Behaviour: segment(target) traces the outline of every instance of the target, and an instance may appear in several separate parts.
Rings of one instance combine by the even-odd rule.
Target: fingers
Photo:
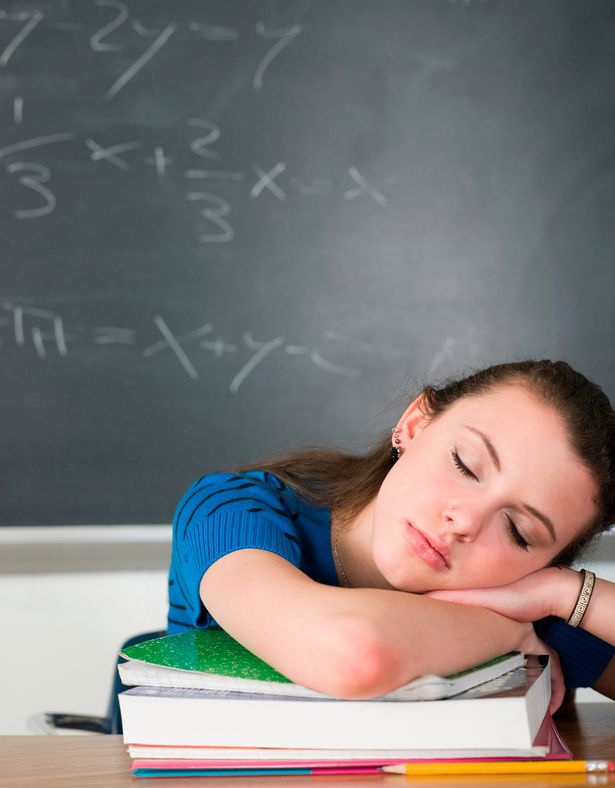
[[[564,677],[559,658],[555,651],[549,648],[549,652],[551,667],[551,684],[552,694],[548,713],[553,714],[559,708],[563,701],[566,689]]]

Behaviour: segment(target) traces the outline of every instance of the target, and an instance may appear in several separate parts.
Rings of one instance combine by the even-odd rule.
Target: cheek
[[[533,560],[523,551],[502,544],[483,550],[475,550],[467,555],[467,561],[462,562],[460,582],[467,588],[476,587],[486,588],[500,586],[515,582],[528,574],[545,566],[545,562],[538,559]]]
[[[379,496],[382,509],[403,516],[409,516],[413,513],[433,511],[438,501],[446,488],[447,481],[441,470],[431,466],[427,463],[418,463],[414,457],[404,456],[391,470],[385,479],[381,487]]]

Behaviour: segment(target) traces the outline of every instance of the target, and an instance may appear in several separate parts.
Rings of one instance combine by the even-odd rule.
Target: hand
[[[532,622],[550,615],[555,615],[566,619],[572,611],[579,588],[578,572],[565,567],[549,567],[534,572],[515,582],[502,586],[487,588],[432,591],[426,595],[434,598],[463,604],[483,607],[520,622]]]
[[[551,697],[549,707],[549,714],[555,713],[563,701],[566,689],[565,682],[559,658],[556,652],[552,649],[537,636],[531,625],[524,625],[525,631],[522,635],[518,648],[522,653],[536,655],[548,655],[550,659],[551,675]]]

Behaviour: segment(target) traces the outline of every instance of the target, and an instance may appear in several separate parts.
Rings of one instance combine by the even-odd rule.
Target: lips
[[[408,523],[406,530],[406,536],[411,548],[419,558],[432,568],[441,571],[448,569],[449,550],[445,545],[438,543],[436,546],[434,537],[428,537],[418,529]]]

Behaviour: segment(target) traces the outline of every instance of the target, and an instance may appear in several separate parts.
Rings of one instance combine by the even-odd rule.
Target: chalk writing
[[[349,161],[336,182],[328,173],[310,172],[309,163],[301,163],[300,178],[293,170],[292,158],[276,158],[269,149],[260,161],[256,153],[240,160],[225,160],[222,123],[207,117],[174,118],[174,125],[184,126],[185,152],[197,158],[186,166],[181,150],[167,147],[164,129],[157,129],[158,137],[139,138],[139,133],[90,128],[86,133],[54,130],[10,141],[0,149],[6,173],[17,183],[17,204],[10,208],[16,220],[44,220],[58,208],[53,175],[58,162],[48,152],[50,147],[62,144],[87,150],[86,165],[97,166],[117,180],[118,187],[138,169],[148,168],[160,186],[167,177],[183,178],[185,201],[195,209],[194,238],[200,244],[229,244],[236,238],[233,209],[237,196],[277,204],[304,197],[311,200],[337,198],[349,202],[365,197],[385,209],[391,200],[386,188],[396,179],[365,173]],[[276,358],[288,358],[287,364],[308,362],[323,372],[348,377],[361,375],[361,368],[345,362],[346,354],[360,355],[376,352],[371,345],[324,333],[321,344],[288,341],[281,335],[259,340],[249,331],[242,332],[241,341],[220,337],[210,321],[189,332],[178,332],[162,314],[155,314],[151,320],[158,337],[144,345],[135,327],[106,325],[66,331],[63,318],[51,309],[3,302],[0,331],[12,331],[8,345],[32,350],[41,361],[51,354],[66,358],[71,343],[103,352],[138,352],[144,360],[172,357],[191,381],[198,381],[205,353],[212,359],[237,358],[238,364],[228,388],[235,395],[256,372]],[[274,28],[259,20],[246,31],[207,20],[192,20],[181,26],[168,16],[151,26],[135,16],[130,3],[117,0],[94,0],[94,23],[86,27],[69,18],[61,18],[67,7],[56,11],[56,18],[35,8],[0,13],[0,31],[5,35],[0,52],[0,68],[15,67],[22,52],[37,45],[40,32],[47,28],[68,35],[84,32],[92,61],[105,64],[104,74],[117,65],[100,89],[99,100],[110,102],[138,80],[146,69],[150,71],[163,49],[173,52],[182,34],[218,47],[239,47],[247,37],[256,37],[262,51],[249,67],[246,84],[251,91],[263,94],[278,62],[281,68],[296,39],[308,32],[301,23]],[[13,96],[13,121],[16,128],[24,125],[24,95]],[[390,349],[378,348],[380,355],[394,352]],[[84,156],[76,159],[83,166]],[[224,115],[211,113],[217,119]]]
[[[280,201],[286,200],[286,194],[273,180],[287,168],[285,162],[279,162],[266,173],[259,165],[254,166],[254,171],[258,177],[258,181],[255,183],[250,192],[250,197],[254,199],[260,195],[265,188],[272,192]]]
[[[164,338],[145,348],[142,352],[144,357],[149,358],[165,350],[171,351],[190,379],[198,380],[200,376],[195,365],[194,354],[189,358],[185,345],[195,344],[202,349],[212,351],[217,359],[226,354],[235,354],[239,350],[236,344],[228,343],[220,337],[213,340],[202,340],[203,336],[211,334],[215,326],[209,322],[190,332],[175,335],[161,316],[157,315],[153,320]],[[249,330],[243,333],[243,345],[252,352],[247,361],[243,363],[230,382],[229,388],[230,394],[236,394],[251,374],[276,350],[283,350],[288,355],[297,356],[308,355],[314,365],[328,372],[345,376],[358,377],[362,371],[326,360],[319,349],[312,350],[308,347],[286,344],[283,337],[277,336],[266,341],[257,340]]]
[[[76,135],[69,132],[66,133],[62,132],[29,139],[0,148],[0,158],[8,157],[14,153],[23,151],[56,143],[72,140]]]
[[[171,356],[191,382],[197,383],[203,379],[200,369],[207,354],[214,361],[229,357],[238,359],[238,365],[228,383],[228,392],[234,396],[275,355],[280,361],[304,359],[322,372],[344,377],[357,378],[364,373],[360,358],[404,357],[403,350],[357,340],[329,330],[323,332],[321,344],[331,346],[328,351],[321,346],[289,342],[280,334],[268,339],[259,339],[249,330],[243,331],[240,344],[220,335],[212,321],[202,322],[193,330],[177,332],[162,314],[155,314],[152,319],[158,337],[143,346],[139,331],[133,326],[102,325],[92,326],[79,324],[68,331],[63,316],[57,312],[30,304],[26,305],[4,300],[0,305],[0,346],[5,350],[12,345],[16,349],[32,353],[41,362],[47,360],[51,353],[68,361],[69,354],[76,363],[81,359],[91,360],[92,351],[111,353],[138,353],[141,358],[154,361],[156,357]],[[354,363],[349,364],[345,358],[340,358],[340,345],[343,356],[350,355]]]
[[[13,107],[13,113],[14,121],[15,125],[21,125],[23,122],[23,105],[24,107],[23,97],[19,96],[14,98]]]
[[[214,168],[190,168],[183,171],[187,182],[199,180],[217,182],[216,191],[188,188],[185,195],[188,202],[198,205],[196,239],[201,244],[228,244],[235,238],[236,233],[231,220],[232,206],[231,195],[222,195],[219,190],[226,184],[240,184],[248,179],[244,170],[223,167],[220,153],[211,147],[222,140],[222,132],[219,126],[205,118],[191,118],[186,122],[190,128],[197,128],[205,132],[187,142],[192,155],[217,163]],[[298,178],[288,173],[288,164],[284,161],[278,161],[271,166],[265,167],[257,162],[251,168],[253,174],[248,193],[251,200],[262,199],[268,196],[279,202],[287,202],[290,192],[306,198],[326,198],[335,194],[335,183],[329,178],[318,176]],[[154,144],[153,155],[137,159],[135,153],[144,146],[141,140],[132,140],[113,142],[87,137],[83,142],[89,153],[90,162],[104,164],[125,173],[142,163],[153,168],[160,182],[174,162],[161,145]],[[19,219],[38,219],[50,214],[56,209],[56,197],[50,185],[52,169],[43,163],[16,161],[6,166],[7,172],[17,177],[21,186],[38,194],[43,203],[15,208],[13,215]],[[353,186],[342,191],[343,200],[350,201],[365,196],[382,208],[389,206],[389,198],[382,189],[396,181],[395,177],[381,178],[378,184],[368,178],[353,165],[346,169]],[[51,145],[75,140],[77,135],[71,132],[63,132],[26,139],[0,148],[0,159],[11,157],[26,150],[41,149]]]
[[[198,179],[198,178],[214,180],[240,181],[244,180],[245,175],[241,172],[235,172],[219,170],[188,170],[184,173],[187,178],[191,178]]]
[[[221,358],[226,353],[233,353],[237,352],[237,346],[226,342],[226,341],[219,337],[214,340],[204,340],[200,342],[200,346],[202,349],[209,350],[213,353],[216,358]]]
[[[61,316],[51,311],[37,308],[17,305],[5,301],[2,305],[2,309],[12,314],[12,326],[15,345],[19,347],[24,347],[31,341],[38,357],[43,360],[47,355],[47,341],[51,341],[57,352],[60,356],[66,356],[68,352],[67,344],[68,338],[64,330],[64,324]]]
[[[194,331],[184,335],[176,337],[160,315],[156,315],[154,321],[165,340],[155,343],[146,348],[143,352],[144,357],[150,357],[164,349],[169,348],[173,352],[188,375],[192,379],[198,379],[199,375],[190,359],[183,348],[183,344],[197,339],[210,332],[212,328],[211,324],[207,324]]]
[[[122,90],[152,59],[155,55],[167,42],[177,30],[177,25],[173,23],[168,24],[162,31],[148,29],[140,21],[134,20],[131,24],[131,29],[141,38],[155,38],[150,45],[112,84],[105,93],[105,99],[110,100],[119,94]],[[98,0],[97,6],[110,8],[116,12],[112,19],[92,34],[90,38],[90,45],[93,51],[103,53],[114,52],[121,48],[119,44],[109,42],[102,40],[118,30],[128,22],[130,16],[130,12],[126,4],[112,0]]]
[[[117,95],[155,55],[164,45],[177,30],[176,25],[170,24],[160,32],[148,30],[142,27],[139,23],[135,22],[132,27],[138,35],[145,37],[155,37],[155,39],[143,54],[135,60],[133,64],[115,81],[107,91],[105,95],[106,99],[111,99]]]
[[[11,13],[0,9],[0,20],[6,20],[10,22],[24,22],[26,23],[0,54],[0,67],[5,67],[21,44],[25,41],[44,17],[44,14],[39,11],[30,11]]]
[[[231,241],[234,237],[234,230],[226,218],[230,212],[230,206],[228,202],[214,194],[207,192],[188,192],[187,199],[193,202],[198,201],[207,204],[200,211],[203,218],[213,226],[218,228],[218,232],[201,232],[198,237],[202,243],[226,243]]]
[[[136,344],[136,330],[120,327],[114,327],[102,326],[94,328],[93,335],[93,341],[95,345],[119,345],[132,346]]]
[[[216,124],[204,119],[192,118],[187,121],[189,126],[207,130],[207,134],[191,141],[190,148],[195,155],[216,160],[221,156],[216,152],[209,150],[208,146],[220,139],[221,133],[219,128]]]
[[[217,42],[235,42],[239,37],[238,31],[234,29],[226,27],[214,25],[207,25],[195,22],[192,22],[188,25],[190,30],[198,34],[198,36],[208,41]]]
[[[367,181],[367,180],[359,171],[355,166],[349,168],[348,172],[351,178],[359,185],[355,188],[344,191],[344,199],[349,200],[354,199],[362,194],[366,194],[383,207],[387,205],[388,201],[381,191]]]
[[[254,74],[253,83],[254,90],[262,90],[264,74],[273,61],[290,42],[304,29],[299,25],[295,25],[285,30],[273,31],[267,31],[263,23],[259,21],[256,26],[257,33],[264,38],[269,39],[278,39],[274,45],[273,45],[259,63]]]
[[[256,351],[246,364],[240,370],[231,381],[230,388],[231,393],[236,393],[239,389],[241,385],[248,376],[269,354],[277,348],[283,345],[284,341],[282,337],[277,337],[266,342],[259,342],[254,340],[250,332],[244,333],[244,341],[247,347]]]
[[[311,351],[310,357],[313,363],[318,366],[327,371],[336,373],[342,375],[353,377],[357,377],[360,373],[359,370],[353,369],[337,364],[335,364],[325,359],[322,355],[319,350]]]
[[[267,46],[252,68],[251,87],[255,92],[262,92],[273,67],[307,29],[300,23],[274,29],[260,19],[246,32],[208,20],[191,20],[181,25],[166,16],[154,27],[135,17],[130,3],[119,0],[95,0],[94,26],[86,34],[94,61],[120,65],[121,70],[102,91],[102,98],[110,102],[140,75],[167,45],[174,47],[178,32],[219,46],[236,46],[245,36],[254,36]],[[209,117],[190,117],[187,126],[200,132],[187,143],[191,154],[207,162],[207,166],[183,168],[186,181],[185,200],[196,207],[195,240],[201,244],[230,244],[236,236],[233,207],[237,194],[226,188],[246,182],[248,198],[288,202],[292,195],[310,198],[327,198],[339,191],[340,185],[318,173],[308,173],[297,178],[287,160],[241,162],[224,162],[219,146],[223,136],[221,126]],[[167,154],[161,140],[147,141],[147,153],[139,158],[135,153],[146,144],[140,139],[102,139],[89,133],[83,139],[91,163],[105,165],[127,175],[139,166],[151,168],[160,186],[173,167],[177,156]],[[52,186],[55,161],[10,161],[5,170],[22,188],[19,205],[12,209],[14,219],[42,220],[56,210],[58,198]],[[18,50],[37,45],[36,31],[47,28],[67,33],[80,32],[84,27],[71,19],[57,18],[38,9],[0,11],[0,28],[8,29],[12,36],[0,53],[0,67],[9,68]],[[353,185],[344,184],[340,192],[346,201],[367,197],[383,208],[388,206],[390,198],[383,188],[395,179],[381,179],[378,184],[350,163],[346,170]],[[73,131],[49,133],[10,143],[0,149],[0,159],[13,157],[17,154],[79,139]],[[13,119],[16,127],[23,125],[23,95],[13,99]],[[209,181],[208,188],[193,188],[189,181]]]
[[[141,20],[133,19],[129,4],[115,0],[95,0],[95,5],[104,14],[108,11],[109,17],[91,32],[88,39],[90,49],[93,53],[104,56],[114,55],[131,45],[131,33],[142,39],[154,39],[113,82],[106,90],[104,96],[107,101],[114,99],[152,60],[181,28],[177,23],[170,21],[161,29],[151,30]],[[69,32],[81,31],[82,25],[71,20],[48,20],[40,10],[28,10],[13,12],[0,10],[0,21],[9,24],[16,23],[21,25],[16,33],[0,53],[0,67],[8,66],[18,49],[28,43],[37,27],[46,26],[54,30]],[[255,92],[263,89],[265,75],[275,61],[297,36],[306,30],[302,25],[296,24],[284,29],[268,30],[264,22],[258,20],[254,29],[256,36],[271,44],[257,63],[252,78],[252,87]],[[240,39],[239,31],[231,27],[190,20],[185,29],[199,39],[215,43],[237,44]]]
[[[310,351],[307,347],[286,345],[283,337],[279,336],[264,342],[255,340],[251,332],[245,332],[243,337],[244,343],[248,349],[255,351],[250,358],[237,373],[231,382],[229,389],[232,394],[236,394],[244,382],[267,357],[278,349],[285,349],[289,355],[304,355],[309,354],[310,360],[318,367],[332,373],[355,377],[360,375],[360,371],[332,363],[324,359],[319,350]]]
[[[199,212],[203,224],[197,229],[197,240],[201,243],[229,243],[235,238],[235,231],[230,221],[231,203],[220,195],[211,191],[190,190],[185,194],[188,202],[201,204]],[[249,195],[254,200],[268,193],[281,202],[288,200],[287,188],[293,188],[298,195],[315,197],[331,195],[333,186],[331,179],[317,178],[310,182],[293,178],[289,179],[286,189],[278,182],[287,169],[285,162],[278,162],[267,170],[258,164],[252,165],[256,180],[250,188]],[[6,167],[8,174],[17,175],[20,184],[25,188],[37,193],[43,200],[41,204],[29,207],[20,207],[14,210],[14,216],[19,219],[37,219],[51,214],[56,206],[56,197],[48,184],[51,178],[51,170],[41,163],[16,161]],[[130,171],[131,166],[125,154],[138,150],[142,144],[139,140],[104,145],[92,138],[88,138],[83,142],[90,152],[90,161],[97,163],[106,163],[124,172]],[[343,193],[347,201],[366,194],[384,208],[389,201],[380,190],[368,182],[355,166],[348,169],[350,177],[359,185]],[[245,173],[240,171],[189,169],[184,174],[188,180],[204,180],[239,183],[245,180]],[[64,133],[24,141],[0,149],[0,158],[25,150],[72,139],[75,135]],[[161,146],[154,146],[154,157],[144,157],[145,164],[154,166],[158,178],[163,178],[173,160],[166,156]],[[192,141],[193,153],[200,156],[213,157],[218,155],[204,146],[219,137],[217,129],[210,128],[210,133],[205,137]]]
[[[110,21],[92,34],[89,41],[92,49],[97,52],[104,52],[117,51],[122,48],[119,44],[102,41],[103,39],[122,26],[129,19],[129,10],[125,4],[111,0],[96,0],[96,6],[115,9],[118,13]]]
[[[46,167],[35,162],[10,162],[6,169],[9,174],[18,174],[19,183],[27,189],[31,190],[44,200],[41,204],[37,199],[39,204],[35,207],[15,209],[14,216],[19,219],[28,219],[39,218],[50,214],[55,210],[56,200],[54,195],[46,185],[50,178],[50,171]]]
[[[125,170],[131,169],[128,163],[125,159],[120,158],[118,154],[137,149],[141,147],[141,142],[130,142],[117,144],[109,147],[103,147],[94,140],[90,138],[85,141],[86,146],[91,150],[91,160],[96,162],[101,161],[106,161],[120,169]]]
[[[146,164],[154,166],[158,177],[162,177],[165,175],[167,167],[172,163],[172,159],[165,156],[164,149],[160,146],[156,146],[154,149],[154,156],[145,159]]]

